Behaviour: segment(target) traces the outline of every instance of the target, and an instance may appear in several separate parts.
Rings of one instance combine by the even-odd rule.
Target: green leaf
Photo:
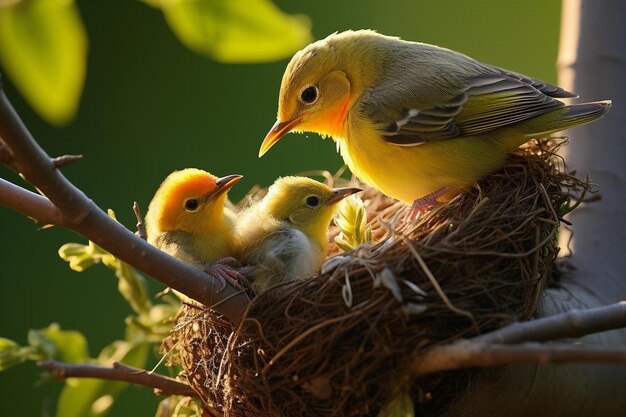
[[[402,391],[395,395],[391,401],[379,412],[378,417],[414,417],[414,406],[413,401],[410,396],[406,391]]]
[[[29,359],[29,353],[27,349],[22,347],[15,342],[9,339],[4,338],[0,338],[0,371],[3,371],[21,363]]]
[[[85,30],[77,6],[70,0],[24,0],[15,2],[0,3],[0,61],[6,71],[22,94],[40,115],[52,124],[63,124],[69,122],[76,112],[84,82],[86,69],[87,40]]]
[[[151,306],[151,304],[147,292],[147,285],[143,276],[127,264],[121,261],[116,259],[117,263],[115,270],[115,274],[118,279],[118,290],[129,304],[133,310],[139,314],[148,312]]]
[[[268,0],[146,0],[150,5],[159,5],[163,11],[168,24],[178,38],[188,47],[197,52],[208,55],[222,62],[236,63],[270,62],[288,57],[311,41],[310,24],[307,17],[299,15],[290,15],[283,12]]]
[[[372,240],[372,234],[370,226],[367,223],[367,215],[363,201],[357,196],[353,195],[341,201],[339,205],[335,216],[334,221],[340,230],[340,233],[335,238],[338,247],[345,251],[353,250],[359,246]]]
[[[39,354],[40,360],[46,360],[53,359],[57,357],[57,349],[55,343],[44,335],[43,331],[44,329],[38,330],[34,329],[30,329],[27,336],[28,344]],[[54,323],[49,326],[55,326]]]
[[[0,338],[0,371],[4,370],[28,360],[32,360],[36,361],[54,359],[64,362],[82,362],[88,359],[88,347],[86,339],[80,332],[71,330],[61,330],[58,324],[54,323],[46,328],[37,330],[31,329],[28,333],[28,342],[29,346],[21,347],[16,343],[8,339]]]
[[[89,357],[87,341],[82,333],[72,330],[62,330],[58,324],[54,323],[46,328],[37,330],[31,329],[28,333],[28,341],[30,346],[38,353],[38,357],[32,359],[41,360],[55,359],[64,362],[81,362],[87,360]]]
[[[202,407],[198,399],[194,398],[179,396],[170,396],[160,402],[154,417],[202,417]]]
[[[61,393],[57,406],[56,417],[95,417],[105,415],[110,409],[118,395],[127,387],[128,383],[107,380],[78,378],[67,378],[65,386]],[[97,359],[97,363],[104,366],[109,366],[115,361],[143,369],[146,363],[150,344],[140,342],[116,341],[104,348]]]
[[[147,314],[152,306],[148,296],[147,287],[144,276],[131,267],[91,241],[87,245],[75,243],[69,243],[65,244],[59,249],[58,253],[61,258],[69,263],[70,268],[76,271],[80,272],[97,263],[102,263],[107,267],[115,271],[115,274],[118,279],[118,290],[134,311],[139,314]],[[115,220],[117,220],[113,211],[109,209],[107,214]]]
[[[180,307],[180,304],[175,305],[167,304],[159,304],[151,307],[149,311],[144,314],[127,318],[127,339],[131,339],[135,337],[143,337],[148,341],[159,345],[165,337],[169,334],[174,322],[174,318]]]
[[[45,339],[54,345],[55,349],[54,359],[64,362],[70,363],[83,362],[89,359],[88,344],[86,338],[82,333],[74,330],[61,330],[58,324],[54,323],[48,327],[37,331],[31,331],[30,333],[38,334],[38,339]],[[31,337],[29,333],[29,339]]]

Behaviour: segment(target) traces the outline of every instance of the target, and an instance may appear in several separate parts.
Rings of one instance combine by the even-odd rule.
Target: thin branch
[[[626,302],[621,302],[616,304],[596,308],[581,310],[572,310],[560,314],[525,322],[518,322],[486,334],[481,335],[471,339],[472,342],[479,342],[483,344],[497,343],[502,344],[511,344],[534,341],[539,342],[567,338],[577,338],[591,334],[626,327]]]
[[[66,179],[56,167],[53,161],[32,137],[15,111],[3,91],[0,91],[0,136],[12,152],[16,168],[25,179],[41,191],[58,210],[61,216],[55,224],[61,225],[79,233],[120,259],[152,277],[209,307],[216,303],[221,303],[214,309],[235,323],[239,322],[248,304],[248,298],[243,294],[233,295],[238,291],[229,284],[223,291],[218,291],[220,284],[210,275],[162,252],[136,236],[97,207],[85,194]],[[39,210],[49,206],[41,205],[32,209],[25,208],[23,204],[16,203],[5,194],[2,199],[2,204],[26,214],[41,222],[50,222],[50,210]],[[11,194],[18,195],[17,190],[11,188]]]
[[[52,159],[53,165],[57,168],[73,163],[79,161],[83,159],[83,155],[61,155],[63,156],[56,157]]]
[[[503,328],[474,338],[436,347],[416,356],[411,366],[413,371],[418,374],[437,372],[469,367],[487,367],[500,366],[513,363],[551,363],[574,362],[609,362],[626,363],[626,348],[587,347],[570,344],[544,344],[534,343],[566,338],[577,338],[591,334],[626,327],[626,303],[618,303],[612,305],[584,310],[572,310],[568,312],[544,318],[510,325]]]
[[[113,363],[113,367],[106,367],[84,363],[65,363],[52,360],[38,363],[39,366],[52,372],[56,379],[77,378],[93,378],[126,382],[153,388],[158,395],[180,395],[190,397],[196,397],[198,396],[191,386],[166,376],[154,373],[149,373],[142,369],[134,368],[118,362]]]
[[[144,240],[147,240],[147,234],[145,224],[138,203],[135,201],[133,204],[133,211],[137,220],[137,224],[136,225],[137,231],[135,234]]]
[[[490,345],[466,340],[448,345],[436,347],[422,355],[411,366],[411,370],[416,374],[424,374],[473,367],[491,367],[502,366],[515,363],[535,363],[539,364],[583,362],[608,363],[617,363],[626,364],[626,348],[618,348],[598,346],[579,346],[567,344],[550,344],[528,343],[516,345]]]
[[[0,178],[0,205],[6,206],[24,214],[34,219],[43,224],[54,224],[59,225],[63,222],[61,214],[53,204],[45,197],[27,190],[10,182]]]
[[[476,320],[471,312],[460,309],[453,305],[445,293],[421,256],[409,239],[404,236],[401,237],[408,248],[431,283],[439,296],[449,309],[455,313],[467,317],[476,326]]]
[[[15,170],[13,153],[12,152],[8,147],[4,141],[0,138],[0,164],[8,167],[14,170]]]

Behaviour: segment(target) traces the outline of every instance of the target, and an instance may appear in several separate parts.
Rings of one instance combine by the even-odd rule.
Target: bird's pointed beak
[[[333,195],[326,201],[325,205],[331,205],[336,203],[340,201],[346,197],[353,194],[363,191],[362,189],[358,188],[346,187],[348,188],[337,188],[333,189]]]
[[[216,187],[209,195],[209,199],[214,198],[226,192],[241,180],[244,176],[237,174],[233,174],[216,179]]]
[[[286,134],[290,132],[300,121],[301,116],[299,116],[291,120],[283,122],[278,119],[271,129],[267,134],[261,145],[258,156],[260,158],[276,143]]]

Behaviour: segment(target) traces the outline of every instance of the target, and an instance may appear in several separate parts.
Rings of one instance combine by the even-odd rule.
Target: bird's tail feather
[[[531,138],[539,138],[544,137],[552,133],[560,131],[576,126],[592,122],[600,118],[608,111],[611,106],[611,99],[601,101],[569,105],[562,107],[520,123],[515,126],[514,134],[505,134],[507,144],[511,148],[515,148]]]
[[[543,131],[534,133],[552,133],[572,127],[592,122],[601,117],[608,111],[612,104],[611,100],[600,101],[578,104],[573,104],[565,107],[559,117],[549,116],[560,113],[558,110],[538,117],[535,119],[546,118]]]
[[[566,128],[591,122],[603,116],[608,111],[612,103],[610,99],[601,101],[571,105],[566,107],[567,111],[559,121],[555,121],[555,129],[561,130]]]

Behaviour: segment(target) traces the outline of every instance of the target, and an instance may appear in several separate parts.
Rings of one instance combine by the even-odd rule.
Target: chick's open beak
[[[336,203],[348,196],[360,192],[364,190],[357,188],[335,188],[332,196],[326,201],[325,205],[331,205]]]
[[[261,145],[259,152],[259,158],[263,156],[268,150],[286,134],[290,132],[300,121],[300,116],[288,121],[282,122],[278,119],[271,129],[267,134]]]
[[[208,198],[211,199],[216,197],[226,192],[243,178],[243,176],[238,174],[233,174],[216,179],[216,186],[214,190],[209,194]]]

